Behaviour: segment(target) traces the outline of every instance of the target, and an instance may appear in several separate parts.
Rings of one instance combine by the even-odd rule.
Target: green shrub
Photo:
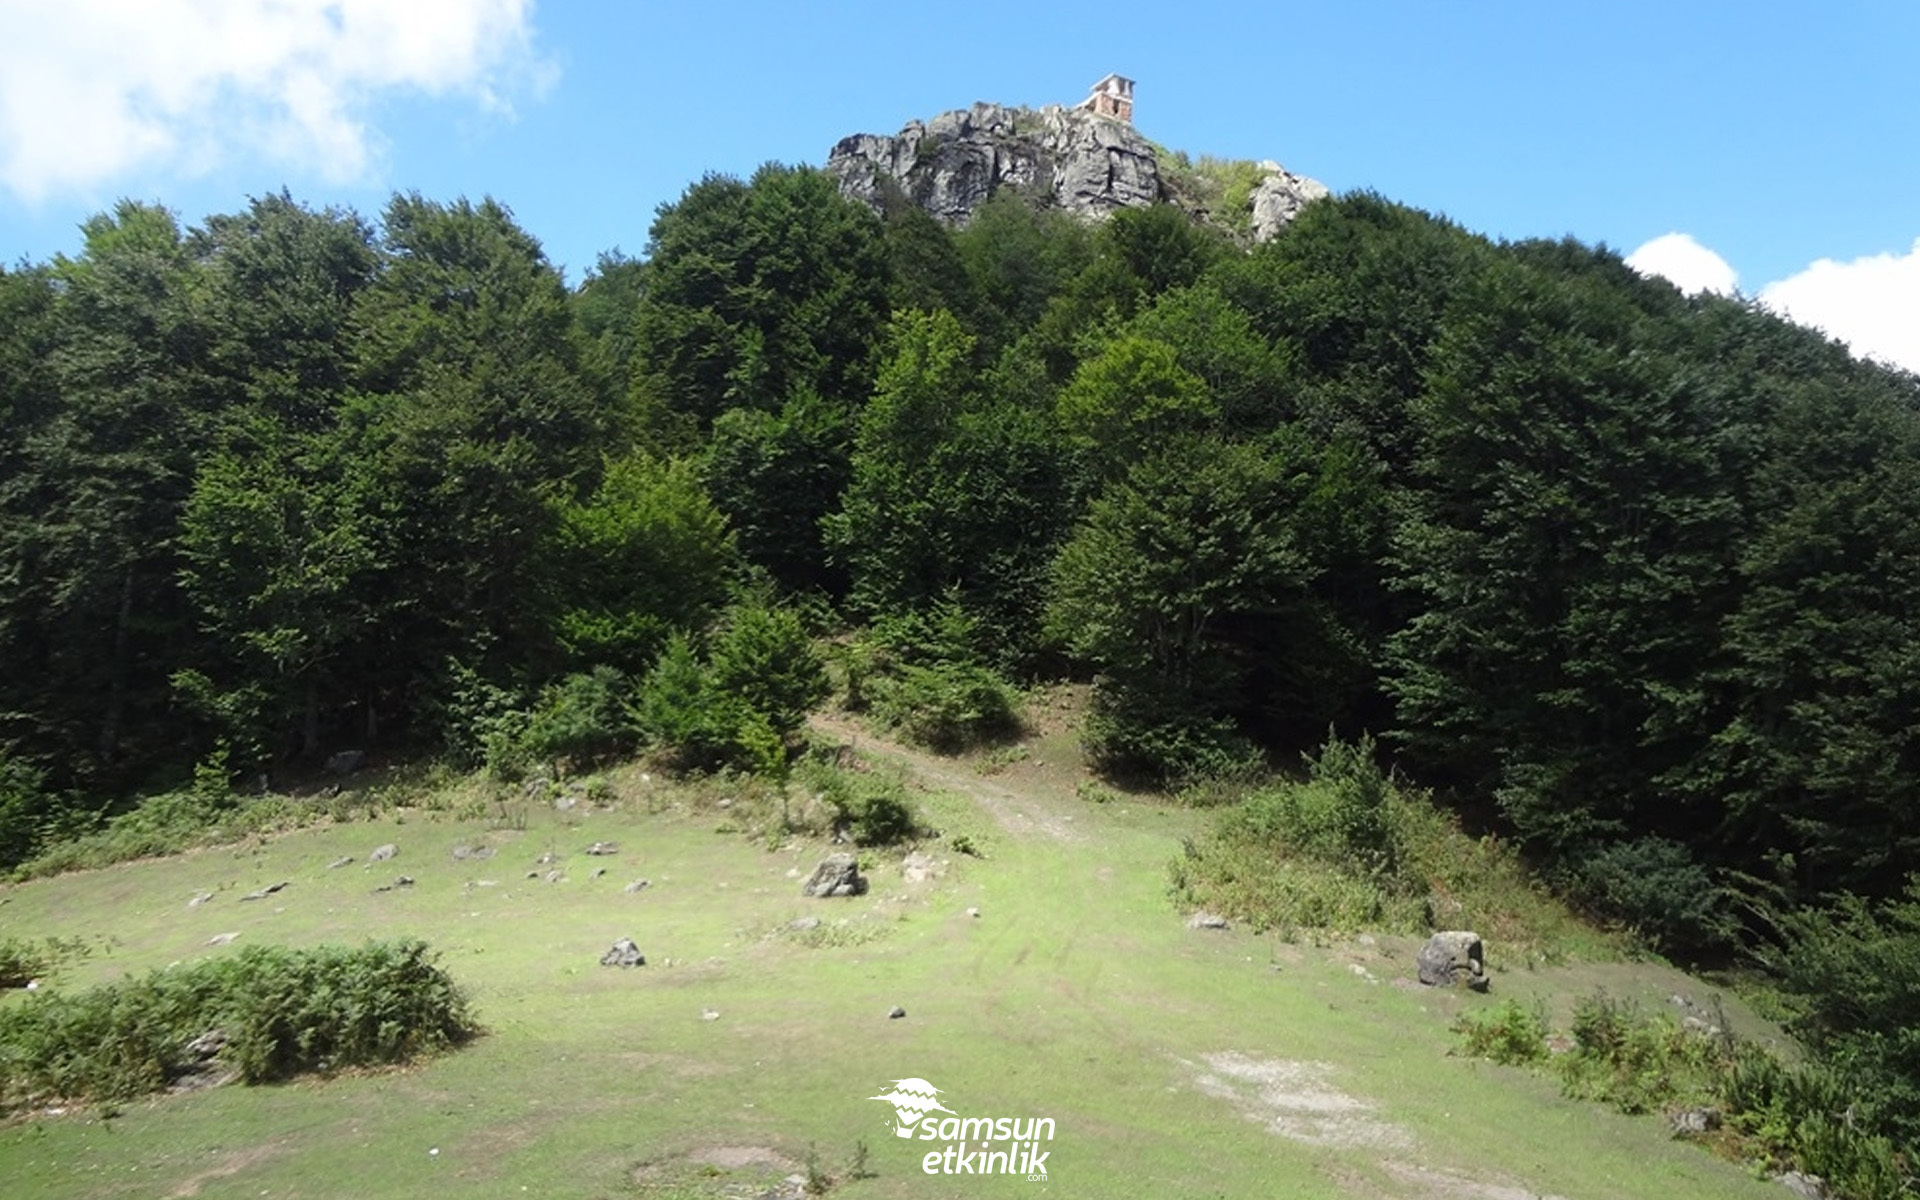
[[[587,673],[576,673],[543,689],[518,740],[526,755],[536,761],[553,762],[565,759],[577,766],[589,766],[634,749],[639,737],[627,710],[627,677],[611,666],[600,666]]]
[[[1856,1115],[1864,1126],[1886,1132],[1896,1143],[1920,1146],[1920,876],[1909,879],[1904,896],[1878,905],[1853,897],[1845,897],[1826,910],[1807,910],[1786,919],[1783,926],[1787,944],[1781,958],[1780,983],[1799,1009],[1790,1025],[1824,1062],[1859,1085]]]
[[[1266,758],[1255,744],[1238,731],[1231,719],[1164,710],[1131,691],[1122,696],[1104,688],[1096,689],[1083,729],[1082,746],[1095,770],[1112,777],[1140,779],[1178,789],[1209,780],[1246,781],[1267,772]]]
[[[919,831],[919,823],[905,783],[897,776],[843,769],[815,760],[801,762],[795,781],[828,806],[835,829],[849,834],[856,843],[863,846],[892,845],[912,839]]]
[[[1796,1169],[1819,1176],[1848,1200],[1895,1200],[1915,1194],[1905,1181],[1915,1164],[1896,1150],[1896,1142],[1857,1119],[1862,1101],[1871,1099],[1871,1090],[1831,1066],[1815,1063],[1790,1065],[1752,1046],[1741,1046],[1733,1056],[1721,1089],[1729,1124],[1744,1137],[1769,1170]]]
[[[1547,1020],[1540,1007],[1523,1007],[1516,1000],[1508,999],[1489,1009],[1462,1013],[1452,1027],[1461,1037],[1467,1054],[1507,1065],[1525,1065],[1542,1061],[1548,1057]]]
[[[370,943],[358,949],[323,947],[305,950],[253,946],[233,956],[114,983],[72,995],[46,991],[0,1013],[0,1111],[59,1100],[113,1101],[158,1091],[197,1066],[187,1044],[216,1029],[227,1036],[220,1057],[248,1083],[276,1081],[306,1072],[391,1063],[458,1045],[477,1033],[461,990],[434,965],[423,942]]]
[[[9,754],[4,747],[0,747],[0,870],[30,859],[42,842],[46,824],[60,804],[59,799],[46,790],[44,775],[29,764]]]
[[[1603,846],[1582,856],[1572,884],[1574,893],[1602,914],[1617,919],[1664,948],[1680,950],[1727,944],[1733,933],[1722,890],[1714,885],[1706,868],[1680,842],[1651,837]]]
[[[1617,952],[1535,884],[1513,849],[1491,838],[1471,839],[1424,793],[1403,787],[1376,763],[1369,740],[1350,745],[1334,740],[1308,760],[1308,779],[1253,784],[1240,780],[1193,783],[1180,794],[1190,804],[1223,806],[1209,835],[1189,842],[1172,869],[1173,892],[1180,903],[1216,910],[1258,928],[1325,927],[1349,930],[1372,927],[1419,934],[1438,926],[1476,928],[1504,955],[1528,961],[1558,959],[1572,953],[1607,956]]]
[[[66,938],[56,936],[43,939],[8,938],[0,942],[0,989],[21,988],[36,980],[42,981],[66,963],[91,953],[92,947],[82,938]]]
[[[882,619],[860,649],[844,654],[850,706],[870,706],[876,718],[913,741],[949,753],[1017,734],[1020,727],[1018,690],[980,655],[980,627],[956,594],[949,592],[925,611],[912,610]]]
[[[519,693],[493,683],[462,662],[449,659],[436,706],[441,738],[449,759],[463,767],[485,766],[492,777],[509,780],[518,779],[525,769],[522,740],[530,716]]]
[[[1726,1043],[1681,1028],[1669,1015],[1645,1015],[1634,1005],[1598,993],[1577,1001],[1571,1027],[1573,1048],[1557,1060],[1565,1093],[1570,1097],[1598,1100],[1629,1114],[1655,1111],[1663,1107],[1706,1102],[1713,1098],[1715,1078],[1725,1066]]]
[[[704,662],[691,637],[677,633],[638,689],[631,715],[640,729],[668,750],[679,769],[708,770],[735,767],[777,778],[785,772],[789,758],[787,741],[804,723],[807,712],[829,689],[824,669],[799,618],[791,612],[749,603],[732,609]]]
[[[906,664],[897,668],[897,673],[872,683],[873,711],[887,725],[901,730],[910,740],[950,754],[980,743],[1003,738],[1019,730],[1017,693],[1011,684],[990,668],[976,664],[948,662],[925,666]]]

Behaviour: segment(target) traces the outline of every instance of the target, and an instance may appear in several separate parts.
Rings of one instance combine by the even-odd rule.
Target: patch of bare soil
[[[1259,1059],[1232,1051],[1204,1056],[1204,1066],[1196,1066],[1196,1085],[1201,1092],[1232,1104],[1243,1116],[1290,1140],[1313,1146],[1411,1149],[1414,1140],[1407,1131],[1376,1116],[1373,1103],[1348,1094],[1330,1082],[1336,1068],[1328,1063]]]
[[[792,1170],[796,1165],[772,1148],[761,1146],[720,1145],[698,1149],[686,1156],[689,1162],[730,1170],[757,1166],[786,1171]]]
[[[661,1161],[637,1165],[629,1175],[640,1196],[669,1195],[678,1198],[697,1193],[727,1200],[805,1200],[805,1178],[794,1161],[771,1147],[751,1145],[712,1145]]]
[[[1201,1064],[1185,1063],[1195,1074],[1199,1091],[1232,1104],[1243,1116],[1263,1125],[1269,1132],[1306,1145],[1342,1149],[1352,1148],[1412,1153],[1418,1148],[1410,1132],[1377,1116],[1373,1103],[1345,1092],[1331,1082],[1336,1069],[1329,1063],[1265,1059],[1230,1051],[1204,1056]],[[1375,1165],[1392,1181],[1383,1187],[1373,1180],[1350,1176],[1341,1180],[1348,1189],[1381,1200],[1565,1200],[1538,1192],[1510,1180],[1480,1177],[1451,1168],[1394,1157],[1377,1160]]]

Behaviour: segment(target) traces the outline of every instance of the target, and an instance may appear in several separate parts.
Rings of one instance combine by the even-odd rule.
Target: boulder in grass
[[[860,896],[868,890],[867,880],[860,875],[856,856],[846,853],[839,853],[830,856],[820,862],[803,886],[803,895],[810,897]]]
[[[1444,931],[1433,934],[1419,952],[1417,959],[1417,970],[1420,983],[1432,986],[1453,986],[1464,985],[1476,991],[1486,991],[1489,985],[1484,964],[1484,946],[1479,934],[1469,931]]]
[[[631,939],[623,938],[616,942],[600,960],[601,966],[630,967],[644,966],[647,961]]]

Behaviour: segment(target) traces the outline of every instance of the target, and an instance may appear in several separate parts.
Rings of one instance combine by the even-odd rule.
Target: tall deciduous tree
[[[729,408],[777,409],[789,395],[804,388],[837,403],[853,404],[863,399],[871,380],[871,351],[887,314],[886,256],[881,225],[871,211],[840,196],[832,180],[818,170],[768,164],[747,183],[724,176],[708,176],[658,214],[648,248],[648,280],[635,325],[644,389],[671,410],[695,415],[705,424]]]

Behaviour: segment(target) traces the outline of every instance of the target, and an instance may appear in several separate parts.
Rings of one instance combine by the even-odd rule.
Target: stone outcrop
[[[1417,954],[1417,967],[1419,982],[1433,986],[1465,985],[1477,991],[1487,991],[1488,981],[1485,970],[1483,941],[1478,934],[1468,931],[1444,931],[1433,934]]]
[[[809,897],[837,897],[863,895],[867,890],[867,881],[859,872],[857,860],[853,854],[842,853],[832,855],[821,861],[803,886],[803,895]]]
[[[1260,164],[1265,176],[1252,190],[1249,201],[1251,230],[1255,242],[1268,241],[1301,213],[1309,202],[1329,196],[1329,189],[1319,181],[1287,171],[1277,163],[1270,160]]]
[[[1164,200],[1185,204],[1185,197],[1162,170],[1157,147],[1128,123],[1081,110],[1051,106],[1035,110],[982,103],[923,121],[911,121],[895,136],[859,134],[844,139],[834,147],[825,166],[846,195],[881,210],[896,196],[911,202],[947,224],[964,227],[978,208],[1001,189],[1013,188],[1043,204],[1093,220],[1122,208],[1144,206]],[[1250,230],[1256,241],[1271,237],[1311,201],[1327,194],[1324,185],[1263,162],[1264,175],[1240,213],[1208,213],[1189,208],[1195,217]]]

